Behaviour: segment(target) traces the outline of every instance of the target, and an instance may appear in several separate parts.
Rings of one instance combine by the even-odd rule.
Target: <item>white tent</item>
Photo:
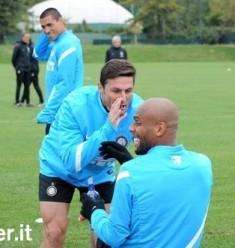
[[[30,15],[30,20],[33,28],[37,30],[40,29],[39,18],[40,14],[47,8],[52,7],[57,8],[69,24],[81,23],[85,20],[89,24],[103,24],[101,23],[110,24],[124,24],[129,20],[133,18],[133,16],[130,12],[120,5],[111,0],[48,0],[37,4],[32,7],[28,11]]]

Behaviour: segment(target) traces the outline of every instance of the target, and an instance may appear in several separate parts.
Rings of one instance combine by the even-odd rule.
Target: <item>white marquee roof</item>
[[[77,23],[82,23],[83,19],[88,23],[102,23],[119,24],[123,24],[129,20],[133,18],[133,15],[127,10],[120,5],[111,0],[48,0],[37,4],[32,7],[28,11],[31,17],[31,21],[33,22],[33,26],[37,29],[39,28],[39,17],[42,12],[47,8],[52,7],[57,8],[61,13],[68,23],[72,24]]]

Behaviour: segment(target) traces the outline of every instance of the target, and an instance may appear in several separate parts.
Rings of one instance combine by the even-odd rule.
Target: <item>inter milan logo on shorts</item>
[[[48,187],[46,191],[47,191],[47,195],[52,197],[56,195],[57,193],[57,189],[52,183],[52,185]]]
[[[117,143],[123,146],[127,146],[128,141],[127,140],[124,136],[119,136],[116,140]]]

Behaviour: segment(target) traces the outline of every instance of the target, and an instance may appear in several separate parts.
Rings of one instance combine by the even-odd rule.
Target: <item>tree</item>
[[[18,12],[21,7],[20,1],[8,0],[0,0],[1,9],[0,14],[0,43],[2,43],[4,39],[4,35],[10,32],[14,31],[15,26],[19,16],[18,17]]]
[[[212,43],[223,42],[229,34],[234,33],[235,27],[235,0],[120,0],[119,2],[129,9],[134,15],[134,22],[139,22],[143,23],[143,32],[149,37],[154,39],[163,38],[173,39],[177,38],[192,40],[204,43]]]
[[[150,38],[154,38],[159,37],[166,38],[170,33],[175,31],[176,27],[176,22],[178,14],[180,10],[180,6],[177,2],[177,0],[124,0],[123,2],[126,6],[129,5],[129,7],[134,5],[135,12],[135,19],[134,17],[135,22],[143,22],[143,30]]]
[[[206,24],[206,20],[208,13],[209,8],[208,5],[208,1],[210,0],[178,0],[178,2],[181,6],[181,10],[182,10],[179,17],[178,17],[180,21],[179,28],[179,32],[180,32],[185,35],[184,36],[196,38],[196,37],[200,39],[201,36],[203,31]]]
[[[0,0],[1,11],[0,12],[0,43],[4,42],[4,37],[5,35],[13,32],[16,31],[17,27],[16,26],[17,22],[18,22],[24,19],[22,15],[26,15],[28,7],[40,1],[38,0]]]
[[[211,0],[209,3],[210,13],[208,17],[208,21],[209,25],[216,26],[229,27],[233,27],[235,24],[235,14],[234,16],[235,10],[235,1],[233,0],[226,0],[222,1],[218,0]]]

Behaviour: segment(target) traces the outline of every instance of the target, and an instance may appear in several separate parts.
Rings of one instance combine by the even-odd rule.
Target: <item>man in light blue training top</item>
[[[38,59],[38,60],[47,61],[46,72],[46,97],[47,101],[44,109],[37,115],[37,122],[40,123],[46,124],[46,135],[49,131],[50,126],[54,119],[56,114],[64,98],[73,90],[77,87],[82,86],[83,82],[83,58],[80,40],[70,31],[66,30],[66,27],[61,15],[57,9],[53,8],[47,8],[40,16],[40,21],[43,31],[39,38],[34,50],[34,57]]]
[[[99,88],[92,86],[81,87],[75,90],[66,97],[58,112],[52,125],[49,133],[44,139],[39,153],[40,161],[39,195],[41,214],[43,219],[44,233],[43,247],[54,247],[58,248],[62,247],[68,224],[68,216],[69,206],[76,188],[81,192],[87,192],[88,180],[92,176],[96,189],[104,200],[106,204],[110,203],[112,198],[115,178],[114,163],[114,159],[104,159],[99,152],[100,143],[106,140],[115,141],[123,145],[127,145],[132,139],[132,135],[129,128],[137,108],[142,101],[140,97],[133,93],[134,82],[135,78],[135,69],[132,64],[124,60],[112,60],[105,64],[101,71]]]
[[[178,110],[174,103],[164,98],[153,98],[144,102],[138,109],[134,118],[134,122],[130,128],[134,136],[134,141],[136,148],[136,152],[139,156],[123,164],[118,175],[109,214],[102,210],[102,202],[100,198],[94,200],[84,193],[82,199],[83,204],[82,215],[91,221],[91,225],[98,237],[111,247],[156,248],[185,248],[200,247],[201,240],[210,200],[212,183],[211,162],[206,155],[187,150],[181,145],[176,145],[176,135],[178,123]],[[109,142],[102,143],[101,152],[104,158],[117,158],[121,163],[131,156],[126,149],[114,142]]]

